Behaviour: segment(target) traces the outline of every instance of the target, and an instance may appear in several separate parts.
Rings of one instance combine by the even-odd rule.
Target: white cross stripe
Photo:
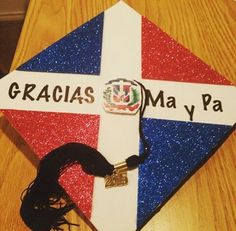
[[[132,9],[121,3],[105,12],[105,16],[103,35],[102,53],[101,76],[105,82],[117,78],[124,78],[141,80],[141,16]],[[108,189],[104,188],[104,179],[95,178],[92,213],[92,221],[99,231],[113,231],[128,230],[132,231],[136,230],[137,212],[138,171],[138,169],[128,172],[129,182],[127,186]],[[100,115],[100,123],[98,144],[98,148],[109,161],[114,164],[124,161],[131,155],[139,153],[139,134],[138,130],[139,118],[138,113],[135,115],[119,115],[108,113],[102,111]]]
[[[0,80],[0,109],[28,110],[33,111],[58,112],[84,114],[93,114],[100,115],[103,111],[103,99],[102,95],[106,79],[92,75],[78,75],[54,73],[26,72],[22,71],[14,71]],[[216,85],[166,81],[154,80],[148,80],[142,79],[140,82],[150,91],[154,100],[161,90],[164,92],[165,106],[167,103],[169,95],[175,97],[176,101],[176,108],[161,107],[160,100],[154,108],[150,99],[149,101],[150,105],[146,107],[146,109],[144,117],[149,118],[166,119],[180,121],[190,121],[188,113],[183,105],[188,105],[189,109],[193,104],[195,107],[193,118],[193,122],[228,125],[233,125],[236,120],[236,106],[233,101],[236,97],[236,90],[235,86],[225,85]],[[83,91],[88,86],[93,88],[93,95],[95,99],[94,103],[89,104],[85,102],[81,104],[76,100],[72,103],[63,101],[63,99],[59,102],[54,102],[51,97],[47,103],[44,99],[37,101],[38,100],[31,101],[30,99],[22,100],[24,92],[24,88],[26,84],[35,84],[36,88],[30,93],[35,99],[45,85],[48,85],[48,93],[52,96],[54,87],[60,85],[63,91],[57,95],[65,94],[66,85],[70,87],[70,97],[77,87],[81,86],[81,95],[84,95]],[[13,82],[18,83],[20,91],[13,100],[9,96],[9,88]],[[202,94],[208,94],[212,96],[211,102],[207,106],[207,110],[204,110],[202,98]],[[219,100],[222,105],[223,112],[215,112],[212,108],[215,100]],[[17,89],[13,88],[13,94]]]

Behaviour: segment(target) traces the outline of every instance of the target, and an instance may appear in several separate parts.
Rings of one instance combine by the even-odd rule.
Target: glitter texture
[[[104,14],[99,15],[64,37],[60,40],[52,45],[24,64],[18,68],[18,70],[27,71],[43,72],[66,73],[94,74],[100,74],[101,50],[102,44],[103,22]]]
[[[64,113],[58,113],[23,111],[8,110],[4,112],[7,117],[17,130],[24,138],[27,143],[31,146],[41,160],[42,157],[53,149],[62,145],[69,142],[78,142],[83,143],[95,148],[97,147],[99,120],[100,117],[95,115],[74,114]]]
[[[217,125],[186,122],[164,120],[152,119],[143,119],[144,131],[145,136],[150,146],[151,151],[149,157],[145,163],[140,166],[139,171],[138,209],[138,227],[140,227],[150,216],[171,194],[197,167],[201,163],[212,154],[211,152],[232,128],[231,126]]]
[[[219,74],[197,57],[188,50],[178,43],[159,28],[154,24],[144,17],[143,16],[142,23],[142,77],[148,79],[154,79],[174,81],[178,81],[200,83],[231,85],[229,81]]]
[[[66,114],[67,113],[52,113],[25,111],[19,111],[9,110],[4,112],[10,122],[32,148],[38,157],[41,158],[53,149],[70,142],[77,142],[86,144],[92,147],[97,148],[98,133],[100,116],[92,115]],[[60,182],[70,196],[76,204],[87,216],[89,218],[91,214],[94,177],[89,176],[84,173],[79,166],[75,166],[66,171],[60,179]]]
[[[86,144],[97,149],[99,122],[100,117],[95,115],[87,115],[59,113],[5,110],[4,112],[11,123],[31,147],[39,158],[41,158],[53,149],[66,143],[73,142],[78,142]],[[18,70],[27,71],[54,72],[65,73],[96,74],[100,74],[101,53],[102,47],[103,23],[104,14],[100,14],[63,38],[18,68]],[[60,177],[60,184],[64,187],[68,194],[88,218],[91,217],[93,188],[94,177],[89,176],[85,174],[78,165],[70,168]]]
[[[59,180],[59,181],[61,185],[67,192],[70,196],[71,199],[75,202],[77,206],[83,213],[87,218],[91,218],[92,206],[93,189],[94,181],[94,177],[90,175],[88,175],[82,170],[80,165],[74,165],[66,170],[61,176]]]
[[[148,159],[139,169],[137,226],[140,227],[186,178],[195,170],[197,166],[210,156],[212,151],[231,128],[231,126],[216,125],[153,119],[143,119],[145,135],[151,147],[151,153]],[[229,85],[231,83],[212,69],[189,51],[171,38],[155,25],[143,17],[142,22],[142,78],[151,79],[199,83],[222,84]],[[90,115],[24,111],[4,110],[5,114],[11,123],[35,152],[40,159],[53,149],[68,142],[81,142],[97,149],[100,117],[96,115]],[[104,13],[96,17],[63,38],[18,68],[18,70],[27,71],[51,72],[60,73],[89,74],[100,75]],[[64,172],[59,181],[80,210],[89,218],[91,217],[92,207],[94,177],[85,174],[79,165],[75,165]]]

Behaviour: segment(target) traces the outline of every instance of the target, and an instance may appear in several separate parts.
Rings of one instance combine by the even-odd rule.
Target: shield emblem
[[[136,114],[141,104],[141,90],[138,84],[133,81],[128,80],[124,79],[116,79],[118,80],[113,80],[107,83],[105,89],[103,93],[104,103],[104,108],[107,112],[125,114]]]

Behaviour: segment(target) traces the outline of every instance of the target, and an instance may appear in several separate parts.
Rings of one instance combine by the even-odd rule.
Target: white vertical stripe
[[[107,81],[118,78],[137,79],[141,79],[141,16],[122,2],[120,2],[106,12],[105,10],[105,16],[103,38],[101,75],[102,81]],[[95,179],[92,215],[92,222],[99,231],[136,231],[137,207],[138,171],[134,170],[128,172],[129,181],[128,186],[105,189],[104,183],[104,179]],[[131,155],[140,153],[139,152],[138,114],[134,115],[120,115],[110,114],[103,111],[101,115],[98,150],[113,164],[123,161]]]

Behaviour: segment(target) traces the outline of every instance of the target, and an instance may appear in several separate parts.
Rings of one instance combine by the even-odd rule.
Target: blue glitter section
[[[99,75],[100,73],[101,55],[102,45],[103,25],[104,15],[103,13],[84,24],[80,27],[67,35],[58,41],[18,68],[18,70],[27,71],[44,72],[65,73],[69,73],[90,74]]]
[[[149,217],[170,195],[201,162],[211,154],[211,152],[232,128],[231,126],[217,125],[186,122],[151,119],[143,119],[143,128],[145,136],[150,146],[151,153],[148,159],[139,169],[138,211],[137,226],[140,227]],[[142,147],[141,146],[140,151],[141,153]]]

